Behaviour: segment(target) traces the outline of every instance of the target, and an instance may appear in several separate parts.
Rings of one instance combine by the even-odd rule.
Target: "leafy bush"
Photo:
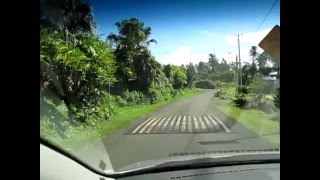
[[[121,98],[121,96],[115,96],[115,101],[118,106],[123,107],[128,105],[127,101]]]
[[[56,142],[54,141],[59,138],[64,137],[64,132],[60,130],[62,129],[58,127],[57,124],[54,123],[50,121],[50,119],[46,116],[40,116],[40,126],[41,130],[40,133],[41,137],[45,137],[50,141]]]
[[[211,89],[217,88],[216,87],[216,85],[213,81],[205,79],[206,80],[199,80],[194,83],[196,88]]]
[[[234,97],[233,102],[236,106],[241,108],[244,107],[247,102],[247,98],[245,93],[236,93],[235,95],[235,99]]]
[[[171,92],[172,97],[180,96],[183,95],[183,90],[177,89],[173,89]]]
[[[240,86],[238,86],[236,90],[238,92],[236,93],[245,94],[249,94],[250,91],[248,87],[244,85]]]
[[[274,98],[274,103],[276,107],[280,109],[280,88],[281,87],[277,88]]]
[[[273,81],[269,81],[263,80],[263,75],[259,74],[255,74],[252,80],[252,82],[249,86],[250,90],[254,93],[259,94],[268,94],[272,93],[272,87]]]
[[[221,87],[223,85],[222,81],[218,80],[215,80],[214,83],[215,83],[217,87]]]
[[[215,97],[219,97],[223,99],[224,99],[224,95],[226,94],[225,91],[221,90],[219,90],[215,93]]]
[[[212,79],[214,81],[231,82],[232,82],[234,77],[234,73],[229,71],[226,71],[216,74],[211,75],[210,79]]]
[[[133,105],[146,104],[148,102],[147,99],[143,93],[139,91],[132,91],[126,90],[121,94],[121,98],[126,102],[127,102],[128,105]]]
[[[161,101],[162,99],[163,101],[162,95],[160,90],[155,88],[150,88],[148,93],[148,97],[150,101],[151,104],[154,104]]]
[[[81,38],[74,42],[66,37],[64,33],[60,32],[53,32],[47,29],[41,28],[40,35],[40,83],[44,86],[50,87],[53,90],[58,94],[65,96],[64,100],[67,105],[72,105],[82,109],[82,106],[90,106],[99,102],[100,95],[105,89],[105,84],[115,81],[114,73],[115,71],[115,63],[111,46],[108,44],[100,40],[99,37],[92,35]]]

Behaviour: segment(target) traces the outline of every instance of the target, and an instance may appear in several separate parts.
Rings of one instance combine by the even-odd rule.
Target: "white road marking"
[[[131,132],[134,133],[144,125],[150,121],[150,120],[154,118],[155,117],[150,117],[149,119],[145,121],[141,124],[133,131]]]
[[[158,118],[154,118],[154,119],[147,123],[139,132],[140,134],[144,132],[143,131],[147,129],[151,124],[152,123]]]
[[[191,116],[188,116],[188,131],[191,132],[192,132],[192,123]]]
[[[202,129],[206,130],[206,126],[205,126],[204,122],[203,122],[201,117],[199,117],[199,120],[202,127]]]
[[[162,127],[161,131],[162,129],[163,131],[169,122],[171,118],[170,116],[166,121]]]
[[[197,118],[198,117],[194,116],[194,122],[196,130],[199,130],[199,124],[198,123]]]
[[[228,129],[226,125],[224,125],[222,121],[220,121],[217,117],[213,115],[213,116],[223,127],[226,131],[226,132],[230,132],[230,130]]]
[[[217,122],[214,122],[216,121],[212,118],[214,117],[208,116],[211,121],[215,126],[216,128],[220,129],[219,124],[218,126]]]
[[[175,121],[177,117],[175,116],[174,116],[169,126],[170,130],[171,131],[173,127]]]
[[[156,128],[156,130],[160,130],[159,129],[166,118],[167,117],[163,117],[161,121],[159,123]]]
[[[161,118],[156,118],[157,120],[153,122],[151,126],[147,129],[146,133],[149,133],[152,129],[159,121]]]
[[[211,124],[206,116],[203,116],[204,119],[208,126],[208,127],[212,129],[212,124]]]
[[[182,128],[182,132],[185,130],[186,126],[186,116],[183,116]]]
[[[178,130],[179,129],[180,119],[181,121],[181,116],[179,116],[178,119],[177,124],[176,122],[175,130]]]

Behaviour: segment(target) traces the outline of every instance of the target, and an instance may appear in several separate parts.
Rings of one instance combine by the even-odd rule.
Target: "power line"
[[[279,0],[276,0],[273,4],[272,6],[261,22],[256,30],[256,32],[258,31],[267,18],[274,7],[278,1]],[[198,52],[190,52],[190,54],[202,54],[206,53],[207,54],[212,54],[212,52],[204,52],[200,51]],[[159,54],[170,54],[173,52],[151,52],[151,53],[156,55]],[[247,42],[243,49],[247,48],[247,47],[249,44],[249,42]]]
[[[258,27],[256,31],[258,31],[261,26],[264,22],[274,7],[275,5],[278,1],[279,0],[276,0],[272,6],[269,11],[264,18]]]
[[[270,9],[261,22],[256,30],[256,33],[258,31],[267,18],[274,7],[278,1],[279,0],[276,0],[273,4],[271,8]],[[243,49],[247,48],[248,44],[249,46],[249,42],[246,42],[248,43],[244,46],[245,48]]]

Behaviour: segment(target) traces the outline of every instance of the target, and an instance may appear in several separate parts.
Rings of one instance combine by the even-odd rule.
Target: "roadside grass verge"
[[[226,84],[226,86],[217,88],[218,92],[217,90],[216,96],[220,98],[221,99],[228,100],[232,100],[235,96],[236,92],[236,88],[234,84]]]
[[[268,114],[262,111],[254,109],[246,110],[241,109],[237,107],[235,107],[230,104],[222,104],[218,105],[218,107],[223,112],[230,117],[236,120],[247,128],[257,133],[257,134],[262,136],[270,142],[273,143],[280,143],[279,127],[279,123],[276,121],[280,118],[279,114]]]
[[[141,117],[166,105],[182,99],[184,99],[195,95],[199,93],[199,89],[191,89],[193,90],[186,91],[183,95],[172,98],[167,101],[165,101],[150,105],[143,105],[131,106],[119,108],[117,113],[112,120],[108,121],[99,122],[93,125],[81,127],[76,127],[72,128],[69,132],[70,135],[69,138],[63,139],[55,139],[54,141],[60,146],[67,150],[75,151],[80,149],[90,142],[96,140],[100,137],[103,137],[111,134],[131,123],[137,120]],[[75,132],[74,136],[72,132]]]

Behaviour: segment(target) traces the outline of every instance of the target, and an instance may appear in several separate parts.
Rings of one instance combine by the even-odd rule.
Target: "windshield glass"
[[[264,154],[279,153],[280,149],[280,59],[276,49],[261,43],[265,39],[272,44],[281,42],[275,40],[273,31],[280,32],[280,2],[276,0],[214,1],[169,0],[135,1],[111,0],[104,1],[66,0],[41,0],[40,11],[40,128],[41,138],[76,157],[81,161],[99,171],[109,174],[141,169],[178,160],[187,164],[202,158],[210,158],[225,162],[221,156],[240,156],[245,154],[248,159],[259,159]],[[245,157],[236,160],[245,161]]]

